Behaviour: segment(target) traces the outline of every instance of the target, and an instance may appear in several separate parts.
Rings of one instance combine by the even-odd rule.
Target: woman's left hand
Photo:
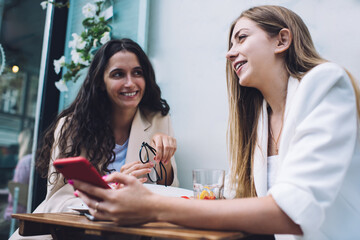
[[[155,161],[160,162],[160,161],[166,164],[170,161],[171,157],[174,155],[177,148],[177,144],[176,139],[170,136],[161,133],[157,133],[152,137],[151,144],[155,149],[156,151],[156,155],[154,159]]]

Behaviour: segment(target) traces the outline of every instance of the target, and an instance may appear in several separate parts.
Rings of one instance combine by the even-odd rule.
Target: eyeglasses
[[[145,142],[143,142],[140,149],[139,154],[140,161],[144,164],[148,163],[150,158],[149,157],[149,150],[155,157],[156,155],[156,150],[147,143]],[[169,186],[167,184],[167,176],[166,169],[162,162],[159,162],[160,170],[160,175],[158,172],[156,168],[156,163],[153,168],[156,174],[156,180],[154,180],[151,178],[149,172],[147,175],[149,180],[154,183],[154,182],[161,181],[165,176],[165,186]],[[145,153],[144,158],[144,160],[142,156],[143,156],[142,152],[144,148],[145,149]],[[164,171],[164,176],[163,174]]]

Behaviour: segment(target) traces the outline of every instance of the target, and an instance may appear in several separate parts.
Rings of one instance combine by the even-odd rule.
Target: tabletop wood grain
[[[157,222],[134,226],[119,226],[112,222],[108,221],[90,221],[84,216],[74,213],[35,213],[33,214],[13,214],[12,217],[20,220],[20,224],[19,233],[24,236],[28,236],[38,234],[54,234],[52,229],[55,226],[58,232],[63,226],[68,231],[72,229],[83,230],[85,234],[101,235],[116,234],[135,235],[140,236],[179,239],[209,239],[213,240],[234,239],[246,239],[248,235],[242,232],[230,231],[217,231],[188,228],[164,222]]]

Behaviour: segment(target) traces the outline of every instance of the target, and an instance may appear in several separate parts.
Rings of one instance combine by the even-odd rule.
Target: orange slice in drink
[[[200,199],[204,199],[205,197],[211,195],[205,190],[203,190],[200,195]]]

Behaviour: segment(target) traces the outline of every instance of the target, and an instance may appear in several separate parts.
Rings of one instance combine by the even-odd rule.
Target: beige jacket
[[[174,135],[169,115],[162,116],[160,112],[156,113],[144,114],[142,111],[138,110],[133,120],[130,133],[127,153],[126,158],[126,163],[139,160],[139,152],[142,142],[144,141],[150,144],[152,136],[156,133],[163,133],[173,137]],[[46,199],[35,209],[34,213],[55,212],[70,212],[73,211],[67,207],[72,206],[78,206],[82,204],[81,200],[73,195],[74,190],[72,186],[64,183],[63,177],[59,175],[59,178],[55,185],[49,184],[48,182]],[[62,118],[59,122],[54,134],[55,138],[54,147],[49,168],[49,173],[54,172],[55,170],[52,164],[59,154],[59,150],[57,146],[57,142],[59,138],[60,129],[64,122]],[[30,240],[35,239],[39,240],[52,239],[51,235],[47,235],[23,237],[19,235],[18,230],[16,231],[9,240],[22,239],[26,239]],[[177,176],[177,168],[175,160],[173,156],[171,160],[174,176],[173,182],[170,186],[179,186],[179,182]],[[155,179],[154,172],[153,170],[150,174],[153,180]]]
[[[141,144],[144,141],[150,143],[152,136],[156,133],[163,133],[172,136],[174,135],[169,115],[163,117],[160,112],[156,113],[144,114],[143,111],[138,110],[135,115],[131,128],[126,159],[126,163],[140,160],[139,159],[139,152]],[[74,190],[72,186],[68,184],[64,184],[63,177],[59,175],[59,178],[55,185],[48,183],[47,190],[47,194],[45,200],[33,211],[38,213],[43,212],[68,212],[72,210],[67,207],[69,206],[77,206],[81,204],[81,200],[73,195]],[[57,141],[59,138],[59,133],[64,121],[65,120],[61,119],[55,132],[55,141],[54,145],[55,147],[52,152],[51,162],[49,168],[49,173],[54,172],[55,170],[52,164],[59,154],[59,150],[57,146]],[[171,186],[179,186],[179,182],[177,176],[177,169],[175,159],[173,156],[171,160],[174,174],[174,179]],[[155,179],[154,170],[150,173],[153,180]]]

